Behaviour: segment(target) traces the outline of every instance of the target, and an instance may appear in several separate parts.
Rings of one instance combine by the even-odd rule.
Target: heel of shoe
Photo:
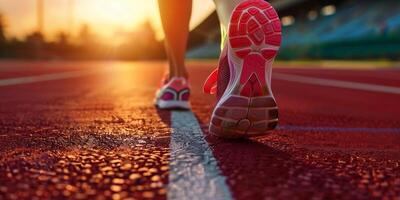
[[[210,127],[210,132],[214,135],[227,138],[236,138],[251,137],[266,134],[268,131],[276,128],[278,121],[278,109],[275,101],[272,96],[250,97],[234,95],[228,97],[226,101],[216,108],[212,116]]]

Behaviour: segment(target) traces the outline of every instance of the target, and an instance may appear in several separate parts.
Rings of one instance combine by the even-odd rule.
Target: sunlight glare
[[[73,0],[75,5],[73,11],[73,26],[69,25],[70,20],[68,13],[68,0],[44,0],[44,6],[45,10],[44,19],[44,32],[49,40],[54,40],[59,32],[66,32],[71,33],[76,36],[84,24],[87,24],[96,36],[102,37],[104,41],[109,41],[120,35],[128,35],[146,21],[150,22],[155,31],[156,35],[159,40],[163,38],[163,33],[159,16],[158,9],[157,0]],[[0,13],[4,14],[7,20],[7,35],[10,37],[16,37],[21,39],[36,29],[36,7],[35,0],[0,0]],[[212,0],[193,0],[193,12],[191,24],[191,30],[215,10],[214,5]]]

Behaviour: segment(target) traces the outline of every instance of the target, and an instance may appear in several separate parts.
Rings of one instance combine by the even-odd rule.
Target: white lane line
[[[205,140],[201,129],[193,113],[189,111],[172,111],[171,117],[172,125],[172,133],[170,145],[171,150],[170,165],[170,170],[168,192],[167,196],[169,200],[187,199],[192,200],[207,200],[211,199],[216,200],[229,200],[233,199],[230,190],[226,183],[226,178],[222,175],[210,148]]]
[[[308,77],[308,76],[295,75],[280,73],[274,73],[273,78],[280,80],[310,84],[316,85],[336,87],[349,89],[353,89],[373,92],[377,92],[393,94],[400,94],[400,87],[396,87],[365,83],[346,81],[337,80],[321,78]]]
[[[360,133],[358,132],[367,133],[375,133],[379,134],[384,133],[391,133],[400,134],[400,128],[376,128],[356,127],[309,127],[305,126],[287,125],[281,125],[283,126],[278,126],[278,130],[287,131],[293,131],[297,132],[301,131],[302,132],[306,131],[317,132],[326,132],[330,133],[334,132],[351,133]]]
[[[74,71],[55,73],[45,74],[41,75],[31,76],[22,77],[5,79],[1,79],[0,82],[0,87],[7,86],[19,85],[24,84],[40,82],[57,80],[74,78],[79,77],[85,76],[96,73],[97,72],[93,70],[89,71],[85,70],[87,71]]]

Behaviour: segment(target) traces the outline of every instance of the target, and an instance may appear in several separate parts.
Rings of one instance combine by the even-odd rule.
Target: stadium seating
[[[310,58],[333,59],[346,58],[344,59],[385,58],[395,59],[399,58],[400,46],[400,1],[394,0],[373,1],[369,0],[355,0],[346,2],[337,7],[337,12],[329,16],[320,16],[314,20],[310,20],[305,17],[297,17],[296,21],[293,25],[284,27],[283,32],[284,37],[281,54],[280,58],[291,59],[305,59]]]

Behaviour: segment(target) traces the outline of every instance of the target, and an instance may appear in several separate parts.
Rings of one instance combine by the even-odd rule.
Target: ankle
[[[188,74],[185,70],[185,72],[179,72],[179,73],[177,72],[173,73],[169,72],[168,74],[168,78],[170,79],[174,77],[182,77],[187,79],[188,78]]]

